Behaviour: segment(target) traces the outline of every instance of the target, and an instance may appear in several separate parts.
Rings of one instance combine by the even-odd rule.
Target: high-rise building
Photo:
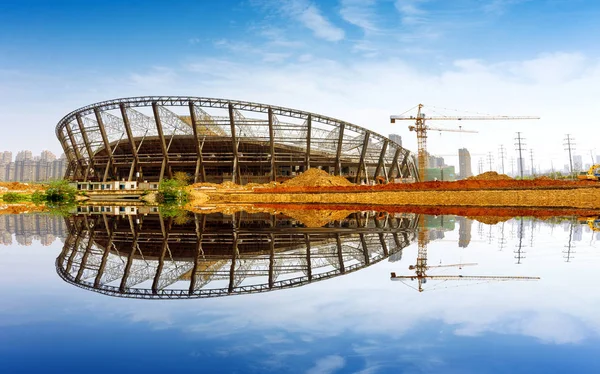
[[[15,161],[24,161],[33,160],[33,156],[31,151],[29,150],[26,150],[18,152],[15,158]]]
[[[465,148],[463,148],[458,150],[459,156],[459,179],[464,179],[469,177],[473,175],[472,173],[471,166],[471,157],[469,151]]]
[[[597,155],[596,158],[596,164],[600,164],[600,155]]]
[[[581,171],[583,167],[582,155],[574,155],[573,158],[573,171]]]
[[[8,151],[3,151],[5,152],[0,152],[0,164],[7,164],[11,162],[12,162],[12,152]]]
[[[52,152],[46,150],[42,152],[40,156],[33,156],[31,151],[26,150],[18,153],[13,163],[12,158],[12,152],[0,152],[0,181],[11,181],[28,182],[45,181],[53,179],[63,179],[66,169],[66,158],[64,154],[58,159]]]
[[[402,146],[402,137],[400,135],[396,134],[389,134],[389,139],[394,142],[401,146]]]

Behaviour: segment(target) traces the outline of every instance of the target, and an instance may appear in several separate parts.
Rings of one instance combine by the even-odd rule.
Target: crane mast
[[[429,120],[515,120],[538,119],[541,117],[527,116],[427,116],[422,112],[423,104],[418,104],[417,117],[409,116],[410,117],[394,115],[390,116],[391,124],[398,120],[408,120],[415,121],[414,125],[409,126],[409,131],[415,131],[417,135],[419,180],[424,181],[426,180],[427,150],[427,130],[457,132],[472,133],[476,133],[477,131],[462,130],[438,128],[429,127],[425,122]]]
[[[420,215],[419,220],[418,245],[418,253],[415,265],[410,265],[408,269],[415,271],[415,274],[406,276],[398,275],[394,272],[391,273],[391,280],[418,280],[418,292],[424,292],[423,286],[427,281],[427,279],[442,280],[448,280],[493,281],[516,281],[539,280],[539,277],[519,276],[474,276],[452,275],[428,275],[426,271],[433,268],[456,267],[461,268],[464,266],[470,266],[477,265],[476,263],[454,264],[432,266],[428,266],[427,261],[427,232],[424,221],[426,215]]]

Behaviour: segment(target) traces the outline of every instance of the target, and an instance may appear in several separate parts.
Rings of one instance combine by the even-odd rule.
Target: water
[[[595,282],[600,256],[598,245],[600,234],[576,219],[539,220],[520,217],[490,225],[459,216],[423,216],[426,231],[427,276],[463,276],[459,280],[427,278],[418,293],[418,280],[390,281],[390,272],[416,278],[409,266],[417,263],[419,216],[412,214],[380,214],[376,212],[357,212],[319,227],[308,227],[286,214],[214,213],[165,218],[154,212],[136,215],[130,210],[119,215],[83,214],[65,218],[46,216],[0,216],[0,342],[1,372],[170,372],[190,369],[202,372],[417,373],[531,373],[600,372],[598,353],[600,329],[599,305]],[[484,276],[541,277],[537,280],[496,280],[467,278]]]

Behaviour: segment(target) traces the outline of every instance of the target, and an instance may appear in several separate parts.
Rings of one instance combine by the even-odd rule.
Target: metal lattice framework
[[[159,181],[177,171],[182,171],[194,176],[195,181],[222,182],[228,180],[241,184],[279,180],[317,166],[336,175],[343,175],[359,183],[382,178],[389,181],[395,178],[418,178],[414,155],[396,143],[377,133],[341,120],[313,113],[282,107],[242,101],[198,97],[158,96],[116,99],[85,106],[66,115],[57,125],[56,134],[68,159],[66,178],[83,181],[138,180]]]
[[[367,267],[391,256],[398,260],[401,256],[401,250],[415,240],[418,218],[414,215],[375,215],[366,212],[350,214],[346,219],[332,222],[321,228],[307,228],[294,219],[280,215],[237,213],[233,215],[213,214],[196,214],[186,226],[174,225],[171,219],[164,219],[158,215],[136,216],[124,218],[103,215],[91,216],[74,216],[67,219],[69,234],[62,251],[56,262],[56,269],[62,279],[78,287],[116,297],[153,299],[174,298],[202,298],[263,292],[299,286],[349,273]]]

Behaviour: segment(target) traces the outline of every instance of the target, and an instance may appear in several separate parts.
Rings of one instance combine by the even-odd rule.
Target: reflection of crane
[[[439,116],[435,117],[427,116],[420,111],[423,107],[423,104],[419,104],[417,115],[416,117],[410,116],[393,115],[390,117],[391,123],[395,123],[396,120],[415,120],[415,126],[409,126],[409,130],[417,132],[418,148],[418,157],[419,179],[424,182],[426,177],[425,173],[427,153],[426,141],[427,135],[427,130],[444,131],[471,133],[476,132],[459,129],[445,129],[435,128],[427,126],[425,122],[428,120],[510,120],[533,119],[539,119],[539,117],[523,116]]]
[[[581,224],[587,224],[592,231],[595,232],[600,232],[600,217],[579,217],[577,221]]]
[[[473,280],[490,281],[537,280],[541,278],[537,277],[511,276],[475,276],[447,275],[433,276],[425,274],[427,270],[432,268],[449,267],[459,267],[476,265],[475,263],[432,266],[427,266],[427,247],[426,230],[424,224],[425,215],[420,215],[419,220],[418,245],[418,252],[416,264],[409,266],[409,270],[415,270],[415,275],[403,276],[399,276],[392,272],[391,277],[392,280],[402,280],[406,279],[418,281],[418,291],[423,293],[423,286],[427,281],[427,279],[448,280]]]

